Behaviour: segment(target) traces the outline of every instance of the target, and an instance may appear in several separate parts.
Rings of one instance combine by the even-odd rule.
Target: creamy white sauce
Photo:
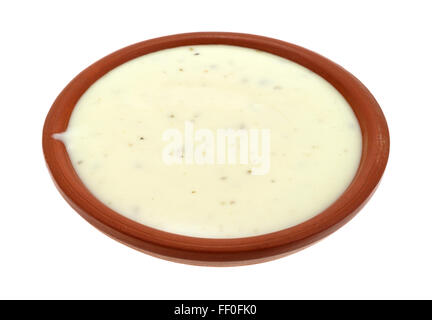
[[[60,135],[76,171],[91,193],[115,211],[133,220],[154,228],[183,235],[213,238],[231,238],[257,235],[280,230],[300,223],[323,211],[341,195],[353,179],[359,164],[362,145],[361,132],[353,111],[340,93],[320,76],[293,62],[261,51],[233,46],[215,45],[203,45],[163,50],[137,58],[116,68],[94,83],[79,100],[72,114],[67,131]],[[271,167],[266,175],[250,175],[250,165],[239,164],[189,165],[184,164],[167,166],[163,161],[162,152],[167,143],[162,140],[163,132],[171,127],[184,131],[185,121],[192,121],[196,129],[243,128],[269,129],[271,133]]]

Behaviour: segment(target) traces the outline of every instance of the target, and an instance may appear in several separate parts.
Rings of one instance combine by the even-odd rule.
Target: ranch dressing
[[[55,135],[63,141],[75,170],[87,189],[107,206],[128,218],[154,228],[183,235],[212,238],[234,238],[258,235],[285,229],[310,219],[328,207],[341,195],[351,182],[358,168],[362,147],[361,131],[355,115],[346,100],[333,86],[321,77],[296,63],[265,52],[235,46],[217,45],[198,45],[163,50],[134,59],[114,69],[94,83],[79,100],[72,114],[66,132]],[[270,131],[269,167],[266,173],[258,175],[252,174],[253,164],[167,164],[163,159],[163,151],[168,143],[161,138],[167,129],[176,129],[184,134],[186,123],[192,124],[195,130],[204,129],[214,132],[221,128],[266,130]]]

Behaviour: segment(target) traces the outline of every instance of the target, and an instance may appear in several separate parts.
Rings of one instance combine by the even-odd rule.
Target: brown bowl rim
[[[386,120],[377,102],[365,86],[354,76],[337,64],[318,54],[296,45],[272,38],[249,34],[218,32],[198,32],[166,36],[137,43],[114,52],[96,62],[77,75],[61,92],[50,109],[45,121],[42,140],[44,156],[51,175],[59,191],[72,207],[84,218],[102,232],[127,245],[152,255],[174,261],[202,265],[239,265],[260,262],[280,257],[305,247],[319,240],[333,232],[350,220],[361,208],[373,193],[381,178],[388,160],[390,139]],[[265,51],[288,59],[300,64],[321,76],[333,85],[345,98],[351,106],[358,120],[362,131],[363,145],[361,160],[357,173],[349,187],[345,191],[331,206],[316,216],[300,224],[279,231],[257,236],[227,239],[201,238],[175,234],[155,229],[133,221],[113,211],[97,199],[86,189],[73,168],[63,143],[53,138],[53,134],[65,131],[74,106],[81,96],[95,81],[114,68],[130,60],[148,53],[180,46],[202,45],[203,44],[220,44],[240,46]]]

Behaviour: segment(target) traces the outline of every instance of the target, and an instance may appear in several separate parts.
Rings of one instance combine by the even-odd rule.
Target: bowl
[[[141,42],[121,49],[101,59],[83,71],[70,82],[59,95],[52,106],[46,118],[43,130],[43,150],[47,166],[57,188],[69,204],[85,219],[96,228],[117,241],[148,254],[171,261],[197,265],[218,266],[230,266],[251,264],[275,259],[302,249],[327,236],[349,221],[364,205],[373,193],[382,177],[389,155],[389,133],[385,118],[377,102],[365,86],[351,74],[335,63],[318,54],[293,44],[278,40],[250,34],[215,32],[201,32],[167,36]],[[65,131],[72,112],[79,99],[92,84],[109,71],[130,60],[149,53],[169,48],[204,44],[225,44],[251,48],[268,52],[293,61],[311,70],[331,83],[344,97],[353,109],[361,129],[363,142],[360,164],[352,182],[342,195],[329,207],[309,220],[284,230],[256,236],[229,239],[199,238],[175,234],[155,229],[131,220],[110,209],[90,193],[81,181],[74,169],[63,143],[53,138],[53,134]]]

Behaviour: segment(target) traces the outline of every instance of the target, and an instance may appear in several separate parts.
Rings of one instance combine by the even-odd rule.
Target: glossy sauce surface
[[[82,181],[95,196],[112,209],[133,220],[161,230],[191,236],[215,238],[232,238],[257,235],[280,230],[300,223],[323,211],[341,195],[354,177],[360,160],[362,144],[360,128],[354,114],[345,99],[324,79],[302,66],[274,55],[252,49],[221,45],[204,45],[169,49],[146,55],[119,66],[93,84],[81,98],[74,109],[66,132],[55,136],[63,140],[75,169]],[[184,132],[186,123],[192,124],[195,130],[205,129],[215,132],[220,128],[240,130],[269,130],[271,135],[269,152],[270,166],[264,174],[252,174],[253,164],[181,164],[167,165],[163,158],[163,151],[167,144],[162,137],[168,128]],[[184,148],[178,152],[184,158]]]

